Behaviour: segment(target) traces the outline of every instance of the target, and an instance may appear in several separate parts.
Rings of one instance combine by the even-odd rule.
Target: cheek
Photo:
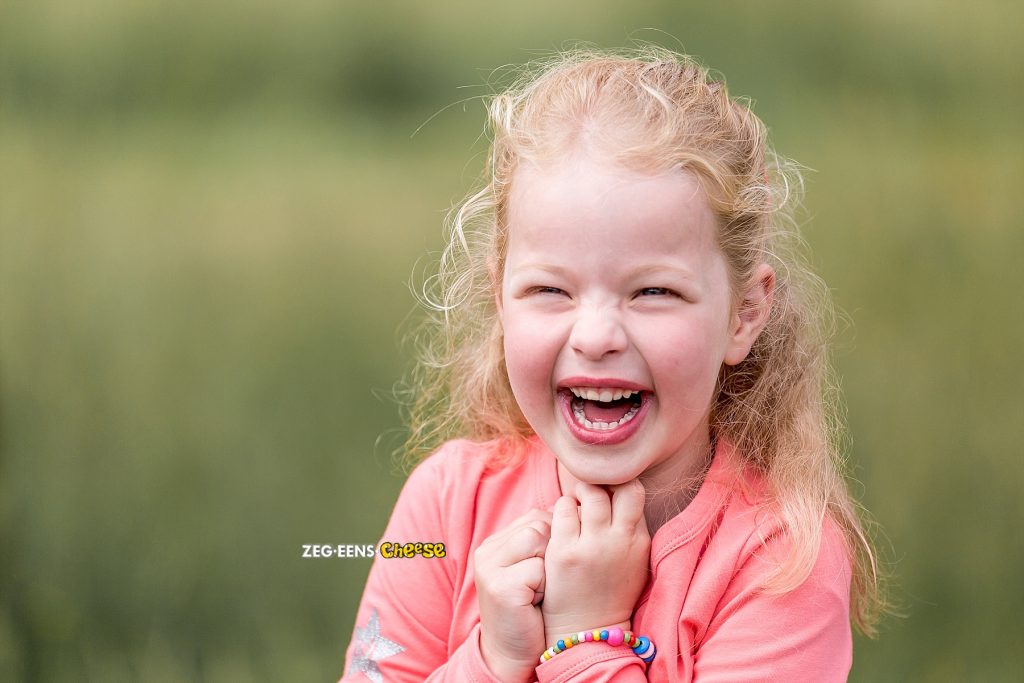
[[[555,361],[558,351],[557,341],[552,334],[544,332],[550,328],[535,323],[530,316],[506,310],[503,323],[505,362],[510,384],[517,399],[522,407],[530,403],[539,391],[547,392],[550,385]]]
[[[722,361],[722,351],[716,342],[717,337],[709,324],[694,323],[663,328],[659,331],[650,331],[646,336],[648,343],[648,350],[644,353],[662,382],[677,383],[675,388],[688,393],[713,385],[717,377]]]

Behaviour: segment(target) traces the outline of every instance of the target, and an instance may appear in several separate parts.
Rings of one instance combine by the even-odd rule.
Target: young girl
[[[646,48],[627,57],[579,52],[561,55],[491,102],[493,139],[486,184],[453,215],[451,240],[441,261],[433,342],[421,362],[411,448],[447,441],[412,472],[381,541],[359,609],[343,681],[844,681],[851,665],[851,621],[870,632],[878,596],[872,554],[841,473],[825,346],[827,292],[793,254],[795,233],[784,219],[790,182],[766,143],[765,125],[691,59],[658,49]]]

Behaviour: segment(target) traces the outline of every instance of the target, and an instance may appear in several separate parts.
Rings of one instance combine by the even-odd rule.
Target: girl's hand
[[[580,482],[575,490],[580,502],[564,495],[556,503],[552,515],[550,543],[545,558],[546,592],[542,608],[547,646],[566,634],[615,625],[628,629],[635,604],[648,580],[650,539],[644,516],[644,488],[637,479],[623,484],[606,488]]]
[[[551,513],[535,509],[512,522],[508,527],[485,540],[474,553],[475,575],[481,618],[480,646],[484,660],[493,673],[502,681],[524,681],[532,679],[539,655],[545,650],[543,618],[538,604],[543,599],[545,589],[544,554],[549,542]]]

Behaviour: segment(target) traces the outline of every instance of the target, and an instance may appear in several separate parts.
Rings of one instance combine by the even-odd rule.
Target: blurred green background
[[[1022,374],[1015,360],[1024,337],[1021,289],[1024,77],[1024,5],[1016,2],[633,2],[260,2],[0,1],[0,631],[0,681],[337,680],[369,560],[300,559],[303,543],[374,543],[403,480],[389,453],[401,441],[398,408],[388,396],[412,358],[400,339],[414,305],[409,276],[441,242],[443,213],[475,183],[482,166],[482,104],[492,70],[579,40],[620,47],[633,38],[684,48],[727,76],[733,92],[751,97],[781,152],[809,166],[806,232],[817,266],[850,319],[835,347],[848,407],[857,488],[887,534],[906,618],[885,621],[881,639],[857,641],[853,681],[1011,681],[1024,671],[1024,491]]]

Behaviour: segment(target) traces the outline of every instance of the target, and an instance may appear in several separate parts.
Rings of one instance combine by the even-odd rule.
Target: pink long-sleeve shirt
[[[690,504],[655,533],[651,547],[649,580],[633,612],[632,631],[652,638],[658,653],[648,669],[629,648],[600,642],[579,644],[536,667],[539,682],[588,681],[692,681],[703,683],[758,681],[815,682],[845,681],[851,665],[852,643],[849,619],[850,564],[841,535],[826,519],[819,557],[809,577],[798,588],[781,595],[769,595],[760,588],[787,551],[788,537],[765,500],[758,477],[731,466],[737,462],[731,445],[720,439],[705,481]],[[536,438],[518,466],[495,469],[487,466],[495,445],[453,440],[419,465],[408,478],[380,543],[444,543],[445,557],[384,558],[378,550],[357,615],[354,635],[347,651],[343,681],[448,681],[488,683],[499,680],[490,672],[479,651],[480,618],[472,557],[477,545],[532,508],[550,509],[561,494],[554,455]]]

